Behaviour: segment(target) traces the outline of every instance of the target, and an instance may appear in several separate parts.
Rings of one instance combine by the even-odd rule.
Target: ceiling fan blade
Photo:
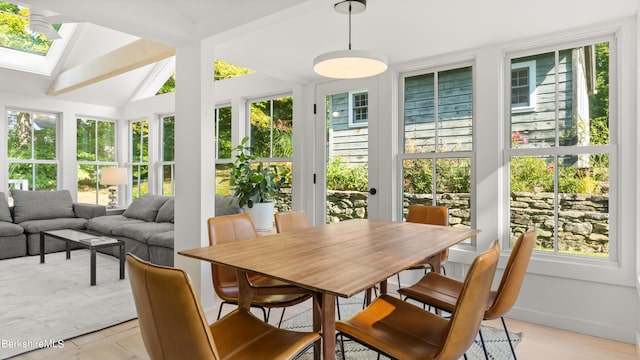
[[[40,33],[44,35],[47,39],[52,40],[61,39],[61,37],[55,30],[43,15],[38,14],[33,12],[30,14],[29,27],[32,31]]]

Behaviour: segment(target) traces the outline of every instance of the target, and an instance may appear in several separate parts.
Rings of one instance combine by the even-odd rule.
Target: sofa
[[[174,198],[166,196],[145,194],[132,202],[122,214],[101,216],[90,219],[87,223],[87,231],[94,233],[119,239],[124,241],[126,251],[130,252],[143,259],[159,265],[173,266],[174,248],[173,244],[174,238]],[[107,248],[104,252],[117,256],[118,248]]]
[[[174,266],[174,197],[146,194],[133,201],[121,215],[106,215],[106,207],[101,205],[73,203],[69,191],[31,191],[11,190],[15,205],[9,208],[4,194],[0,192],[0,259],[39,254],[39,231],[54,230],[68,228],[86,231],[98,235],[116,238],[125,241],[125,251],[130,252],[143,259],[159,265]],[[229,196],[216,195],[215,204],[216,216],[241,213],[237,199]],[[65,251],[65,241],[45,241],[45,253]],[[104,248],[103,253],[118,256],[118,248]]]
[[[0,192],[0,259],[40,254],[39,240],[41,231],[56,230],[68,228],[80,230],[84,230],[89,219],[93,217],[106,215],[106,208],[102,205],[74,203],[68,190],[52,191],[27,191],[12,189],[13,206],[9,207],[4,193]],[[59,241],[49,241],[44,244],[46,253],[61,251],[65,251],[65,242]]]

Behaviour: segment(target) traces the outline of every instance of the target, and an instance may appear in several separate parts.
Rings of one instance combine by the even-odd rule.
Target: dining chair
[[[279,323],[281,325],[286,307],[292,306],[312,298],[310,291],[295,286],[269,277],[253,273],[247,273],[247,277],[251,286],[258,288],[274,288],[283,290],[282,293],[256,293],[251,303],[252,307],[260,308],[263,312],[264,318],[268,321],[271,308],[283,308]],[[245,240],[259,237],[250,214],[244,213],[209,218],[207,222],[208,226],[209,244],[214,245],[228,242]],[[211,263],[214,292],[222,300],[218,314],[220,319],[223,305],[228,304],[238,304],[239,294],[239,285],[236,270],[226,266]],[[269,310],[268,314],[265,308]]]
[[[366,309],[349,319],[335,322],[338,332],[378,352],[395,359],[412,360],[425,359],[453,360],[462,357],[473,342],[479,330],[499,256],[499,246],[496,240],[489,249],[475,258],[469,269],[455,310],[449,320],[392,296],[382,295],[375,300]]]
[[[448,208],[444,206],[431,206],[415,204],[409,206],[406,221],[409,222],[437,225],[448,226]],[[431,266],[427,261],[413,266],[404,270],[424,270],[425,275],[430,268],[431,270]],[[440,257],[441,267],[443,274],[447,274],[444,265],[448,258],[449,250],[446,249],[441,252]],[[398,289],[401,289],[400,274],[397,274]]]
[[[308,228],[311,226],[304,210],[293,210],[295,211],[281,212],[274,213],[274,217],[276,228],[277,234],[282,232]]]
[[[488,320],[500,318],[514,359],[516,357],[503,316],[512,308],[518,297],[536,240],[537,234],[534,229],[519,236],[513,247],[497,290],[491,291],[484,314],[483,319]],[[398,292],[407,299],[412,299],[448,312],[455,312],[457,301],[462,291],[464,284],[454,279],[430,272],[414,285],[402,289]],[[480,332],[485,358],[489,358],[481,333]]]
[[[296,332],[277,328],[262,321],[246,310],[236,309],[221,319],[209,325],[189,275],[184,270],[156,265],[146,262],[131,254],[127,254],[127,267],[139,323],[140,331],[146,351],[152,360],[186,359],[212,360],[217,359],[293,359],[314,345],[321,338],[318,332]]]

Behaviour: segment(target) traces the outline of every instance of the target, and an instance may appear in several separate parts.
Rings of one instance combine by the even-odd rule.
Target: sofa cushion
[[[154,235],[160,233],[174,230],[174,224],[168,223],[142,222],[140,223],[136,223],[124,224],[113,229],[112,234],[116,236],[124,236],[142,242],[147,243],[148,239]]]
[[[233,196],[227,196],[215,194],[215,216],[219,216],[237,214],[243,212],[239,205],[239,202],[237,198]]]
[[[127,217],[142,220],[149,222],[154,222],[160,208],[170,197],[158,195],[145,194],[132,202],[125,211],[123,215]]]
[[[25,221],[38,219],[75,218],[75,214],[73,210],[73,202],[69,190],[51,191],[27,191],[12,189],[11,192],[14,202],[14,217],[15,223],[21,223]]]
[[[24,229],[19,225],[14,224],[10,222],[0,222],[0,237],[13,236],[20,235],[24,233]]]
[[[7,222],[11,223],[13,220],[5,195],[3,192],[0,192],[0,221]]]
[[[160,233],[154,235],[148,239],[148,246],[157,246],[162,247],[169,248],[173,249],[174,245],[174,231],[170,231],[166,232]]]
[[[168,222],[173,223],[174,221],[174,198],[172,197],[164,203],[160,208],[156,217],[155,222]]]
[[[102,216],[89,219],[87,223],[87,228],[89,231],[99,233],[105,235],[113,235],[112,230],[117,227],[125,224],[134,223],[144,223],[144,221],[132,218],[128,218],[123,215],[109,215],[105,216]]]
[[[56,219],[31,220],[20,223],[20,226],[24,229],[25,233],[30,234],[34,234],[38,233],[42,231],[52,230],[67,229],[73,229],[82,230],[86,228],[87,219],[81,218],[58,218]]]

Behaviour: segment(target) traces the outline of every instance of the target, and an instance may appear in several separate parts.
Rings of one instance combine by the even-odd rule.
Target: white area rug
[[[482,325],[482,332],[488,352],[490,360],[502,360],[513,359],[505,333],[502,329],[498,329],[488,326]],[[346,360],[373,360],[377,359],[377,353],[353,341],[344,341]],[[285,328],[298,331],[310,331],[312,327],[311,311],[307,310],[283,322],[282,327]],[[346,301],[340,299],[340,305],[341,317],[345,319],[362,310],[362,301],[353,298]],[[480,341],[479,336],[467,352],[467,360],[484,360],[485,358]],[[510,336],[514,347],[521,341],[523,335],[510,332]],[[314,357],[310,351],[299,359],[304,360],[309,360]],[[337,359],[343,359],[339,350],[340,344],[338,340],[337,344],[336,355]],[[379,359],[387,359],[387,357],[381,355]]]
[[[137,316],[128,278],[119,280],[119,262],[117,258],[97,253],[97,286],[90,286],[90,254],[88,250],[72,250],[70,260],[65,260],[65,252],[46,254],[45,264],[40,264],[39,256],[0,260],[0,283],[0,359],[4,359],[18,354],[48,346],[59,346],[64,340],[103,329],[136,318]]]

